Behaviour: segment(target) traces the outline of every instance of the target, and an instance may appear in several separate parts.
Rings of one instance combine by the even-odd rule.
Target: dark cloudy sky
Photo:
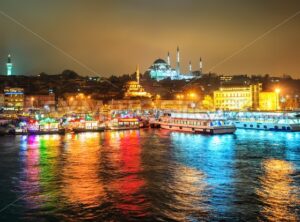
[[[176,45],[180,45],[181,53],[182,69],[187,70],[188,61],[191,60],[195,67],[201,55],[204,62],[204,70],[207,71],[212,67],[287,18],[300,10],[300,0],[167,0],[53,0],[49,1],[35,0],[0,0],[0,10],[20,22],[33,31],[66,52],[91,69],[104,76],[134,72],[136,64],[140,64],[141,70],[145,71],[155,59],[160,57],[165,58],[168,50],[171,54],[171,61],[174,65]],[[212,71],[223,74],[237,74],[241,73],[256,74],[268,74],[280,75],[284,73],[300,78],[300,13],[299,15],[267,35],[248,48],[217,67]],[[39,39],[4,16],[0,14],[0,71],[4,73],[4,64],[8,53],[12,54],[16,72],[20,74],[59,73],[65,69],[71,69],[83,75],[87,75],[91,72]]]

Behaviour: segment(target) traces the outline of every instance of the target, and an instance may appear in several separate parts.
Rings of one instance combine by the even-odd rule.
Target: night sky
[[[88,69],[83,67],[56,49],[47,44],[6,17],[0,14],[0,69],[3,74],[7,54],[11,52],[16,74],[34,75],[43,72],[51,74],[61,73],[63,69],[71,69],[82,75],[90,75],[94,71],[102,76],[117,75],[134,72],[136,64],[140,64],[141,71],[145,71],[157,58],[165,58],[169,50],[171,54],[171,64],[175,66],[175,55],[177,44],[180,48],[182,70],[187,71],[189,59],[196,70],[200,55],[204,63],[204,72],[212,71],[221,74],[266,74],[276,75],[289,74],[300,79],[300,14],[268,34],[240,53],[216,67],[215,66],[252,41],[300,10],[300,0],[250,0],[246,1],[238,0],[75,0],[53,0],[49,1],[33,0],[0,0],[0,10],[42,37],[86,65]]]

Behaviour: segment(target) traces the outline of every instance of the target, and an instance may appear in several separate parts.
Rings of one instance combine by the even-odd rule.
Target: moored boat
[[[39,120],[39,121],[31,119],[28,124],[27,131],[28,134],[35,135],[54,134],[64,134],[66,129],[62,128],[60,123],[54,119],[50,118],[44,118],[46,119]]]
[[[141,128],[142,124],[140,122],[138,118],[114,118],[108,122],[108,128],[112,130],[124,130],[133,129],[137,129]]]
[[[232,122],[228,121],[217,113],[202,112],[196,113],[178,113],[174,112],[164,116],[155,121],[151,121],[151,125],[154,126],[174,131],[178,131],[194,133],[211,134],[230,134],[235,132],[236,128]]]
[[[246,129],[260,130],[275,131],[280,131],[293,132],[300,131],[300,120],[299,113],[291,112],[240,112],[236,114],[234,124],[235,124],[237,128]]]
[[[84,121],[86,120],[79,122],[80,123],[76,126],[78,127],[74,127],[73,130],[74,133],[91,132],[103,132],[105,129],[105,125],[101,124],[97,121]]]

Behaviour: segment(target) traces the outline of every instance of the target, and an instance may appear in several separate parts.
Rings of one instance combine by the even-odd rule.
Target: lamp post
[[[35,101],[34,97],[31,97],[31,105],[33,109],[34,107],[34,99]]]
[[[73,97],[70,97],[68,101],[69,102],[68,106],[68,110],[71,111],[71,105],[74,99]]]
[[[191,92],[188,94],[187,95],[191,101],[191,104],[190,105],[193,110],[193,112],[195,112],[196,106],[197,97],[198,97],[196,93],[195,92]]]

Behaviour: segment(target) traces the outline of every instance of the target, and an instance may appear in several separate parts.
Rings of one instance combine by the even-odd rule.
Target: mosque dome
[[[140,84],[136,81],[129,81],[125,84],[128,85],[135,85]]]
[[[160,58],[156,60],[155,59],[154,64],[163,64],[161,63],[166,64],[167,64],[166,61]]]

